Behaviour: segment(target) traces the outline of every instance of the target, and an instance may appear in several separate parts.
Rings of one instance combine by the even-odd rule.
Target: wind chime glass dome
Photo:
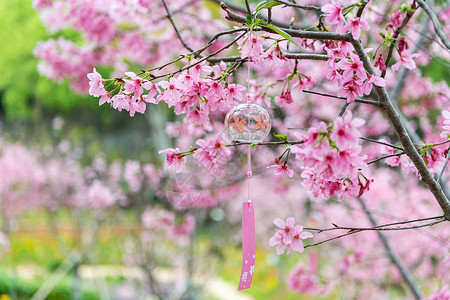
[[[258,142],[262,142],[269,133],[271,129],[271,118],[267,111],[261,106],[254,104],[240,104],[228,112],[225,118],[225,127],[230,138],[234,141],[255,143]]]

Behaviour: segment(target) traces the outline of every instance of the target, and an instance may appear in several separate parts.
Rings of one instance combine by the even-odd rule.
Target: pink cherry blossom
[[[305,232],[303,231],[303,227],[299,225],[296,225],[291,231],[291,233],[293,237],[292,241],[290,245],[292,249],[293,250],[301,254],[304,250],[304,248],[302,240],[305,239],[309,238],[313,238],[313,234],[309,232]]]
[[[101,75],[97,72],[95,68],[94,67],[93,72],[94,73],[90,73],[86,76],[90,79],[89,83],[90,87],[89,90],[89,94],[96,97],[103,96],[107,94],[107,92],[104,87],[104,81]]]
[[[294,173],[293,170],[292,170],[287,167],[287,163],[286,162],[282,164],[275,164],[271,166],[267,167],[270,168],[274,168],[274,175],[278,175],[277,176],[285,174],[289,176],[289,177],[293,177]]]
[[[125,72],[125,76],[126,75],[131,78],[131,80],[125,79],[125,81],[124,90],[126,94],[133,94],[132,100],[135,100],[139,98],[142,94],[144,90],[143,89],[142,85],[143,79],[138,76],[133,72]]]
[[[442,128],[443,130],[440,135],[442,137],[446,138],[450,138],[450,111],[444,110],[442,113],[442,114],[444,118],[443,124]]]
[[[398,11],[395,11],[388,17],[390,22],[386,25],[386,29],[391,28],[393,29],[396,28],[400,27],[402,25],[403,19],[404,14],[402,14]]]
[[[358,16],[350,21],[342,27],[341,32],[343,34],[349,30],[350,30],[352,35],[354,39],[359,39],[359,38],[361,34],[361,27],[366,30],[366,31],[370,29],[369,25],[363,20],[361,20]]]
[[[346,82],[343,86],[337,93],[338,96],[342,97],[346,97],[348,103],[353,103],[355,100],[356,96],[362,96],[363,92],[362,88],[363,82],[359,80],[353,80]]]
[[[173,170],[177,173],[181,172],[181,171],[186,163],[187,159],[186,158],[183,154],[180,154],[180,152],[178,148],[174,149],[170,148],[164,150],[160,150],[159,153],[165,153],[167,156],[166,163],[166,167]]]
[[[368,77],[367,76],[366,72],[362,63],[357,55],[352,53],[351,55],[350,53],[350,60],[343,59],[338,63],[338,67],[344,71],[342,75],[344,81],[348,81],[352,79],[354,73],[360,78],[358,79],[364,80]]]
[[[418,54],[410,54],[405,52],[407,51],[402,51],[404,52],[399,53],[399,59],[391,68],[393,72],[396,72],[400,67],[402,65],[406,68],[411,70],[416,68],[416,65],[413,59],[413,58],[418,56]]]
[[[344,21],[343,9],[337,1],[331,0],[331,4],[327,4],[323,6],[321,10],[326,14],[325,21],[331,24],[337,24],[338,28],[342,26]]]

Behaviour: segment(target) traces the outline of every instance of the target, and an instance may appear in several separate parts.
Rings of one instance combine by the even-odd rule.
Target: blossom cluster
[[[212,67],[208,66],[205,61],[201,62],[191,61],[192,67],[178,75],[156,83],[146,80],[132,72],[126,72],[127,78],[118,80],[113,79],[114,90],[108,92],[105,86],[106,81],[102,77],[94,68],[93,72],[88,74],[90,87],[89,94],[100,98],[99,105],[106,103],[110,103],[113,108],[121,111],[126,109],[132,117],[136,112],[144,113],[146,109],[146,103],[154,103],[165,102],[169,107],[173,107],[176,115],[185,114],[188,121],[203,125],[209,123],[209,112],[224,111],[231,108],[235,104],[235,100],[243,100],[242,91],[246,90],[242,85],[236,84],[229,84],[227,80],[223,80],[222,76],[227,67],[225,63]],[[212,79],[208,76],[212,72],[221,79],[216,80]],[[149,92],[144,94],[144,90]]]
[[[338,85],[339,89],[337,95],[341,97],[346,97],[348,103],[354,102],[355,98],[371,92],[374,85],[382,87],[386,85],[384,79],[376,75],[367,73],[358,55],[353,52],[353,47],[350,43],[343,41],[338,42],[329,42],[324,45],[324,51],[326,51],[329,57],[327,64],[327,73],[326,77],[330,82]]]
[[[301,253],[304,251],[303,241],[301,240],[314,237],[311,233],[303,231],[303,227],[295,224],[295,218],[289,217],[284,221],[279,218],[274,219],[274,223],[279,229],[276,230],[274,235],[269,241],[269,246],[276,246],[276,253],[279,255],[283,254],[287,249],[287,254],[290,254],[291,250]]]
[[[177,217],[173,212],[161,209],[149,208],[142,214],[141,218],[144,228],[148,230],[155,231],[161,230],[165,232],[169,237],[174,238],[187,235],[192,232],[195,228],[195,220],[194,216],[190,214],[186,214],[181,217]]]
[[[289,275],[287,279],[287,283],[290,288],[294,291],[300,294],[321,295],[325,295],[329,293],[330,289],[330,285],[323,285],[320,281],[318,274],[318,253],[311,253],[309,256],[309,268],[306,268],[302,262],[297,264]]]
[[[366,191],[373,180],[366,177],[367,172],[366,155],[361,155],[362,147],[358,144],[358,140],[361,135],[358,128],[364,124],[364,120],[357,118],[353,118],[351,112],[347,112],[343,117],[338,117],[332,125],[328,126],[322,121],[317,128],[315,127],[309,129],[307,134],[301,138],[305,141],[302,147],[293,147],[292,151],[296,154],[297,159],[300,159],[304,164],[304,170],[301,175],[304,179],[303,184],[312,194],[315,197],[323,197],[328,198],[336,195],[341,202],[345,197],[361,196]]]

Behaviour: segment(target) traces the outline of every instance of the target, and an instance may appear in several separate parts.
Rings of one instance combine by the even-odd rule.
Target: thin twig
[[[404,152],[398,152],[400,153],[391,154],[382,156],[371,161],[367,162],[368,165],[390,157],[400,156],[406,153]]]
[[[342,107],[338,115],[340,117],[342,117],[345,112],[347,108],[350,104],[349,102],[346,102]]]
[[[443,215],[438,217],[435,217],[419,219],[393,223],[374,226],[372,227],[351,227],[339,226],[335,225],[334,227],[326,228],[314,228],[304,227],[305,230],[318,231],[318,233],[337,230],[342,230],[359,231],[357,232],[364,231],[380,231],[405,230],[421,228],[426,227],[430,227],[436,224],[438,224],[446,221]],[[410,226],[394,227],[390,226],[419,222],[423,221],[425,220],[435,220],[435,221],[423,224]]]
[[[360,139],[364,139],[363,140],[371,142],[380,144],[388,146],[398,150],[403,151],[403,148],[400,147],[395,145],[384,142],[377,140],[369,138],[364,137],[360,137]]]
[[[269,146],[286,145],[292,145],[303,144],[304,142],[303,140],[299,140],[297,141],[286,141],[266,142],[257,142],[259,143],[245,142],[236,141],[232,144],[228,144],[224,146],[226,147],[232,147],[242,145],[262,146],[263,145]]]
[[[326,61],[328,60],[328,56],[324,54],[308,53],[285,53],[287,54],[283,54],[283,56],[291,59],[310,60],[317,60]],[[230,56],[228,57],[212,57],[207,61],[212,62],[218,62],[222,61],[227,62],[242,61],[244,62],[249,61],[249,58],[243,58],[240,56]]]
[[[319,95],[321,96],[334,98],[338,99],[347,100],[347,98],[343,97],[339,97],[334,95],[318,92],[307,90],[302,90],[302,92],[312,94]],[[355,102],[373,105],[376,106],[380,106],[380,105],[379,101],[375,100],[366,99],[362,98],[355,98]]]
[[[231,42],[226,45],[218,50],[202,58],[194,63],[193,63],[174,72],[164,74],[156,76],[153,76],[152,79],[156,79],[165,77],[183,72],[183,71],[188,69],[205,61],[219,53],[235,44],[239,39],[245,35],[245,33],[243,33],[240,35]]]
[[[447,220],[450,220],[450,202],[439,183],[434,178],[414,144],[410,137],[400,116],[393,104],[385,88],[381,87],[375,86],[375,90],[381,103],[381,107],[389,120],[398,138],[401,143],[405,153],[411,160],[421,176],[423,181],[434,196],[444,213]],[[375,70],[361,42],[362,41],[352,39],[351,42],[360,59],[363,63],[364,67],[369,74],[375,75]]]
[[[392,58],[393,51],[396,46],[397,42],[397,38],[398,38],[403,29],[407,24],[411,18],[415,11],[415,8],[413,12],[408,11],[405,18],[404,18],[401,26],[397,28],[396,29],[392,38],[392,42],[389,48],[387,58],[386,56],[385,62],[385,66],[389,66],[390,59]],[[382,71],[381,76],[383,78],[385,77],[387,69],[386,69]]]
[[[436,33],[447,48],[447,50],[450,50],[450,41],[445,34],[439,20],[437,16],[433,10],[425,1],[421,0],[416,0],[416,1],[419,5],[426,13],[430,18],[433,24]]]
[[[171,14],[169,9],[165,1],[166,0],[161,0],[165,9],[167,13],[167,16],[173,27],[175,31],[178,38],[184,47],[188,50],[192,52],[194,52],[194,50],[185,42],[174,21]]]
[[[248,15],[250,15],[251,17],[252,14],[250,6],[248,0],[245,0],[246,7]]]
[[[384,233],[377,231],[377,233],[387,253],[402,275],[402,276],[408,285],[415,298],[418,300],[422,298],[421,292],[415,283],[414,279],[412,275],[404,264],[395,252]],[[377,223],[371,212],[370,212],[365,204],[364,200],[358,197],[357,198],[366,214],[373,226],[377,226]]]
[[[337,33],[331,32],[306,31],[305,30],[289,29],[290,25],[286,29],[282,29],[293,37],[308,39],[314,39],[324,41],[330,40],[341,41],[350,41],[352,36],[347,34],[343,35]],[[242,24],[246,24],[247,21],[246,18],[240,16],[230,10],[226,6],[222,6],[222,9],[226,11],[228,15],[226,18],[231,21],[233,21]],[[269,28],[263,27],[256,27],[253,31],[263,31],[273,33],[277,33]]]
[[[361,17],[364,10],[364,9],[369,2],[371,0],[364,0],[362,4],[358,9],[356,16],[356,17],[360,18]]]

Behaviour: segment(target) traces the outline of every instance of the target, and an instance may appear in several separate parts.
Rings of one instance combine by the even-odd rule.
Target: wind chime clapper
[[[271,128],[271,118],[267,111],[259,105],[250,103],[250,97],[248,94],[246,103],[238,105],[229,111],[225,118],[225,127],[228,135],[233,141],[253,143],[262,142],[270,132]],[[247,172],[248,178],[248,202],[242,202],[242,249],[243,253],[241,273],[238,290],[249,289],[251,285],[254,273],[255,263],[255,230],[254,207],[250,197],[250,179],[252,175],[251,166],[251,149],[249,146],[248,151],[248,168]]]

